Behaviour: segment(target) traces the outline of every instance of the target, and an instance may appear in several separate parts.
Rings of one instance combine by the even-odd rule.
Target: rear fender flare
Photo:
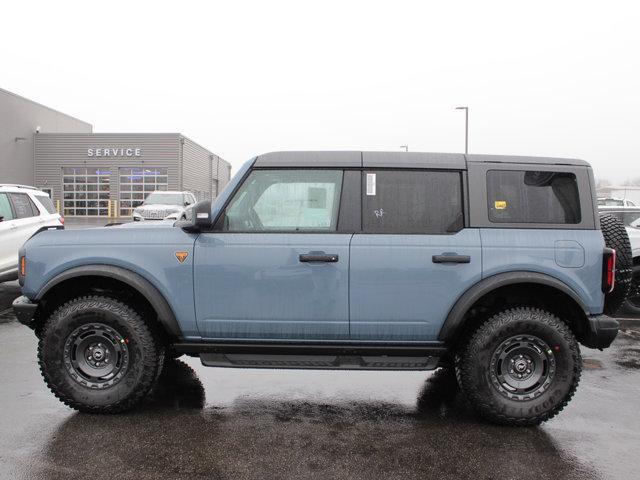
[[[464,317],[471,307],[481,298],[492,291],[505,286],[524,283],[534,283],[551,287],[569,296],[580,306],[586,317],[589,313],[588,309],[577,293],[563,282],[554,277],[542,273],[525,271],[516,271],[498,274],[484,279],[472,286],[459,298],[451,309],[438,335],[438,340],[445,342],[453,340],[463,327]]]

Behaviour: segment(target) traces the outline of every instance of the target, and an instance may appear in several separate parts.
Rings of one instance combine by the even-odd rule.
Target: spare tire
[[[612,315],[616,313],[625,302],[630,291],[633,278],[633,262],[631,246],[625,227],[619,219],[613,215],[609,214],[602,214],[600,217],[601,230],[607,247],[615,249],[616,253],[616,268],[615,285],[613,291],[605,295],[604,313],[608,315]]]

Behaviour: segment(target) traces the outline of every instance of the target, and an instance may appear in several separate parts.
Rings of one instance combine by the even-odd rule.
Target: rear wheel
[[[476,410],[485,418],[496,423],[514,425],[536,425],[551,418],[564,408],[574,393],[580,378],[581,360],[578,343],[567,325],[552,314],[543,310],[523,307],[505,310],[494,315],[473,332],[462,346],[456,358],[456,372],[461,389]]]
[[[164,349],[161,342],[137,312],[129,306],[111,298],[100,296],[88,296],[71,300],[56,310],[46,322],[41,335],[38,349],[39,365],[45,381],[54,394],[65,404],[80,411],[94,413],[115,413],[129,409],[139,402],[151,389],[162,367],[164,360]]]

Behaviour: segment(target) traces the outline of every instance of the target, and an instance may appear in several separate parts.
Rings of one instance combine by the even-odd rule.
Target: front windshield
[[[172,194],[170,193],[162,193],[154,192],[149,195],[144,202],[145,205],[155,205],[159,204],[168,205],[177,205],[182,206],[184,203],[183,195],[179,193]]]

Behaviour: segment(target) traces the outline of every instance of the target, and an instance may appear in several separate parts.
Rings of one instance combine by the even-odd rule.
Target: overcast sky
[[[95,132],[181,132],[237,166],[253,155],[274,150],[307,149],[399,150],[401,144],[415,151],[459,152],[464,150],[464,113],[453,109],[460,104],[470,106],[470,152],[578,157],[592,162],[597,176],[617,182],[640,176],[640,14],[635,2],[489,2],[318,1],[136,2],[28,1],[3,3],[0,33],[0,87],[93,123]]]

